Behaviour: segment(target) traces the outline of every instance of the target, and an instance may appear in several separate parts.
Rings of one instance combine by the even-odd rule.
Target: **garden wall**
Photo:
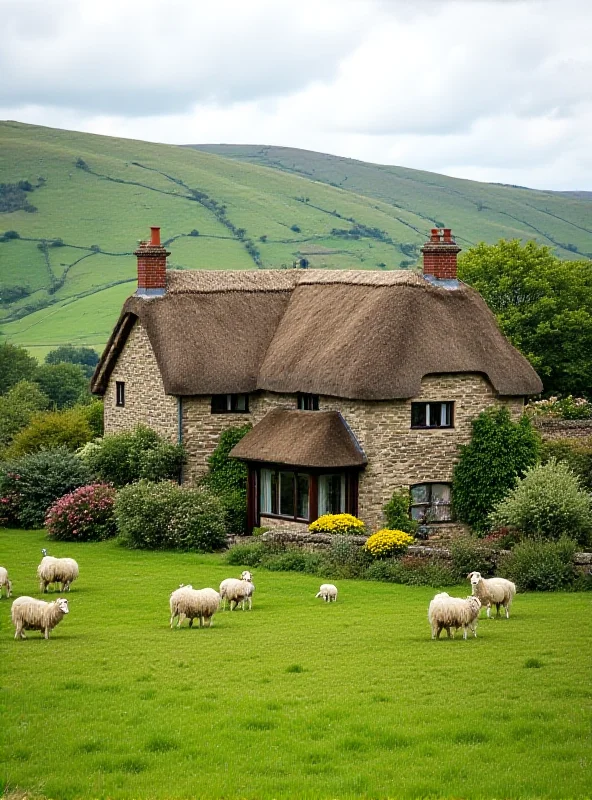
[[[588,419],[584,420],[568,420],[553,418],[534,417],[533,420],[534,425],[544,439],[548,440],[559,439],[584,439],[592,437],[592,420]]]

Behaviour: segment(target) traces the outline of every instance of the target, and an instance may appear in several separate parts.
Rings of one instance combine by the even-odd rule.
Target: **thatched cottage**
[[[489,405],[504,404],[515,418],[522,413],[525,397],[542,391],[541,381],[525,358],[505,339],[481,296],[456,278],[456,260],[459,250],[448,229],[434,229],[423,249],[423,275],[407,271],[269,270],[254,271],[168,270],[158,227],[152,229],[152,240],[138,247],[138,289],[126,302],[93,377],[92,391],[104,396],[106,433],[122,431],[142,422],[186,446],[189,458],[182,480],[189,482],[201,476],[224,428],[251,422],[254,428],[232,451],[248,465],[249,525],[292,525],[301,527],[325,513],[349,512],[362,517],[374,530],[382,523],[382,508],[397,487],[410,487],[413,517],[441,528],[451,525],[450,484],[459,444],[468,442],[473,418]]]

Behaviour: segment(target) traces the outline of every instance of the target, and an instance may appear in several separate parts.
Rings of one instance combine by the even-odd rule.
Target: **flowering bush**
[[[529,403],[526,408],[527,413],[531,416],[543,416],[567,419],[592,419],[592,403],[584,398],[575,398],[571,395],[561,398],[554,396],[541,400]]]
[[[392,556],[396,554],[404,552],[413,541],[413,537],[407,533],[399,530],[381,529],[376,533],[369,537],[365,545],[366,550],[375,558],[382,558]]]
[[[342,534],[351,534],[364,535],[365,531],[365,525],[361,520],[350,514],[327,514],[320,517],[314,522],[309,525],[309,531],[315,533]]]
[[[46,515],[45,524],[50,538],[61,540],[82,541],[97,541],[106,539],[116,534],[116,526],[113,508],[116,495],[115,489],[107,484],[95,483],[81,487],[62,497],[51,506]]]

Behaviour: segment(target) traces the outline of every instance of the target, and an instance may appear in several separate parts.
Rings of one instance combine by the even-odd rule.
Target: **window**
[[[297,406],[299,410],[318,411],[319,409],[319,396],[314,394],[299,393],[297,397]]]
[[[116,406],[121,407],[125,407],[125,382],[121,381],[116,381]]]
[[[411,499],[411,518],[416,521],[429,523],[447,521],[451,520],[451,485],[446,483],[425,483],[410,487]]]
[[[213,395],[211,403],[211,413],[249,413],[248,394],[224,394],[222,395]]]
[[[309,521],[310,513],[310,502],[309,498],[310,478],[308,474],[294,472],[286,470],[268,469],[260,469],[260,513],[268,514],[295,519]]]
[[[411,403],[411,428],[448,428],[453,427],[453,402],[428,402],[424,403]]]
[[[326,514],[336,514],[345,512],[345,475],[342,473],[320,475],[318,481],[318,510],[319,516]]]

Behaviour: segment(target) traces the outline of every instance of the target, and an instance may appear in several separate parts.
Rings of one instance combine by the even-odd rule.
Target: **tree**
[[[99,360],[98,354],[93,348],[81,346],[82,347],[76,347],[72,345],[63,345],[49,352],[45,358],[45,364],[71,363],[80,365],[87,379],[91,377]]]
[[[86,400],[88,393],[88,380],[80,365],[67,363],[47,364],[38,367],[34,380],[48,397],[56,409],[69,408],[81,400]]]
[[[479,291],[495,315],[502,330],[512,343],[526,356],[543,380],[545,392],[592,396],[592,272],[589,261],[559,261],[548,248],[531,241],[523,245],[517,240],[507,241],[501,240],[495,245],[480,244],[468,250],[459,260],[459,277]]]
[[[458,519],[468,524],[479,533],[488,529],[488,516],[495,505],[514,487],[517,478],[522,477],[528,468],[537,462],[540,444],[539,439],[528,418],[524,415],[518,423],[512,421],[508,410],[502,406],[485,410],[473,421],[471,443],[460,446],[460,458],[453,471],[453,508]]]
[[[84,407],[79,406],[61,411],[47,411],[38,413],[34,415],[28,425],[17,433],[7,453],[8,458],[17,457],[44,449],[59,447],[64,447],[73,452],[93,439],[94,435],[87,418]]]
[[[38,366],[35,358],[29,354],[25,348],[5,342],[0,345],[0,395],[4,395],[13,386],[22,381],[28,381],[33,379]]]
[[[4,395],[0,397],[0,449],[8,446],[14,437],[19,431],[27,426],[33,413],[47,408],[49,400],[36,383],[21,381],[15,385]]]

